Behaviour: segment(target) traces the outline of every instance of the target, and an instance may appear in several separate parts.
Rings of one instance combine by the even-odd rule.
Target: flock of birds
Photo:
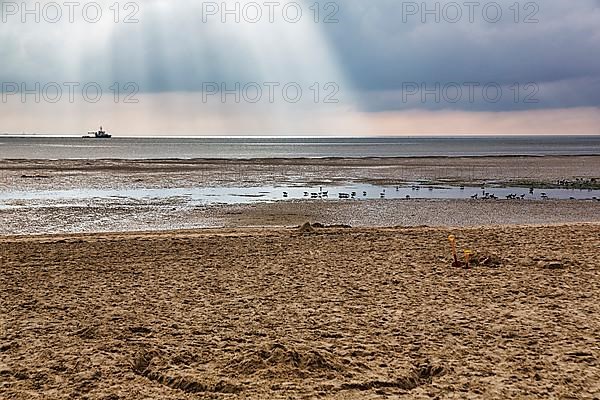
[[[499,198],[494,194],[486,191],[485,186],[481,186],[482,192],[481,198],[478,193],[471,196],[471,199],[493,200],[497,200]],[[527,194],[519,194],[521,195],[511,193],[505,196],[507,200],[524,200]],[[547,200],[549,198],[547,193],[543,192],[539,195],[543,200]],[[532,196],[534,193],[534,188],[529,188],[529,192]],[[461,186],[461,190],[464,190],[464,186]]]
[[[323,191],[323,187],[320,187],[319,192],[304,192],[304,197],[306,198],[310,197],[311,199],[324,198],[329,198],[329,191]],[[340,199],[345,199],[356,198],[359,192],[353,191],[349,193],[341,192],[337,194]],[[382,189],[380,196],[381,198],[385,198],[386,193],[386,189]],[[283,192],[283,197],[288,198],[290,193],[287,192]],[[362,191],[362,196],[366,198],[368,194],[367,191]],[[400,186],[396,186],[396,191],[400,191]],[[409,198],[409,196],[406,197]]]
[[[304,197],[306,198],[310,197],[312,199],[325,198],[329,198],[329,192],[320,187],[319,192],[304,192]],[[482,187],[483,191],[481,198],[478,193],[470,197],[473,199],[482,199],[486,200],[499,198],[495,195],[485,191],[485,187]],[[340,199],[347,199],[356,198],[359,194],[355,191],[349,193],[341,192],[337,194]],[[508,199],[525,199],[525,193],[519,196],[511,194],[505,197]],[[386,189],[384,188],[380,193],[380,198],[386,198]],[[419,191],[421,187],[414,184],[410,189],[414,191]],[[283,198],[289,198],[289,192],[283,192]],[[541,193],[542,199],[547,199],[548,197],[546,193]],[[362,196],[367,198],[367,191],[363,191]],[[428,187],[428,191],[433,191],[434,187]],[[400,191],[400,186],[396,186],[396,191]],[[411,195],[406,195],[405,198],[410,199]],[[460,189],[465,190],[465,186],[461,186]],[[531,194],[533,194],[533,188],[529,190]]]
[[[481,186],[482,191],[481,195],[477,193],[469,197],[474,200],[496,200],[500,198],[493,193],[486,191],[486,186]],[[320,187],[318,192],[304,192],[304,197],[314,199],[325,198],[329,198],[329,192]],[[338,193],[339,199],[353,199],[358,196],[358,192],[353,191],[349,193],[343,192]],[[512,194],[512,193],[505,196],[507,200],[524,200],[527,194]],[[543,200],[548,200],[549,198],[548,194],[544,192],[540,192],[540,198]],[[380,193],[379,197],[383,199],[387,196],[385,187]],[[411,188],[412,191],[417,191],[421,190],[421,186],[413,185]],[[529,192],[530,196],[535,194],[535,189],[530,187]],[[288,199],[289,193],[287,192],[283,192],[283,197]],[[367,191],[362,191],[362,197],[367,197]],[[428,191],[433,191],[435,187],[428,187]],[[396,192],[400,191],[400,186],[396,186]],[[460,186],[460,190],[465,190],[465,186]],[[406,195],[405,198],[410,199],[411,195]],[[600,200],[596,197],[593,197],[592,200]],[[570,200],[575,200],[575,197],[570,197]]]

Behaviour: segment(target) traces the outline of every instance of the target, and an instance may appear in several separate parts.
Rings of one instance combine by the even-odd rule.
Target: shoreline
[[[516,223],[595,222],[600,219],[600,202],[591,200],[552,200],[541,202],[536,199],[516,200],[468,200],[469,196],[481,191],[471,190],[460,199],[418,199],[419,195],[410,189],[411,183],[419,183],[422,198],[428,196],[428,186],[445,185],[456,187],[463,185],[475,188],[485,185],[489,192],[506,195],[501,187],[523,187],[516,195],[528,193],[525,188],[577,190],[571,197],[600,197],[596,192],[579,194],[580,190],[600,188],[600,156],[580,157],[423,158],[391,159],[330,159],[325,161],[268,159],[260,161],[211,160],[189,161],[22,161],[18,162],[0,161],[0,187],[7,188],[7,192],[40,193],[33,199],[6,196],[0,207],[0,218],[6,221],[0,228],[0,233],[29,233],[65,231],[98,231],[196,228],[219,226],[281,226],[300,225],[306,221],[357,226],[421,225],[448,226],[495,225]],[[320,186],[334,188],[341,192],[367,190],[371,199],[351,200],[278,201],[289,187],[293,198],[302,197],[302,191],[311,192]],[[267,190],[266,202],[240,200],[240,194],[260,195],[240,188]],[[405,186],[410,199],[394,199],[394,185]],[[379,199],[379,186],[388,186],[389,198]],[[58,189],[67,193],[44,199],[44,194]],[[358,189],[363,184],[377,186],[367,189]],[[440,189],[431,195],[444,196]],[[80,190],[98,194],[78,194]],[[341,188],[347,185],[358,186],[352,189]],[[536,190],[538,199],[543,190]]]

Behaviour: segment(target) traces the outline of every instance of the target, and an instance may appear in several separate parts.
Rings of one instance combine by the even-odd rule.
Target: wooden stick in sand
[[[462,267],[462,262],[458,261],[456,249],[456,239],[454,235],[449,235],[448,240],[449,240],[451,245],[453,258],[454,260],[452,264],[453,267],[457,267],[458,268]]]

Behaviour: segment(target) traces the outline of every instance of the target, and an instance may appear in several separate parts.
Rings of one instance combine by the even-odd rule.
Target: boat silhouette
[[[88,134],[81,137],[84,138],[110,138],[113,136],[105,132],[102,127],[102,125],[98,131],[94,131],[88,132]]]

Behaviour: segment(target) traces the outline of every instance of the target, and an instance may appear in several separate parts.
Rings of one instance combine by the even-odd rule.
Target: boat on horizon
[[[98,131],[92,131],[87,133],[87,135],[83,135],[82,138],[100,138],[104,139],[113,137],[112,136],[112,135],[103,130],[102,125]]]

